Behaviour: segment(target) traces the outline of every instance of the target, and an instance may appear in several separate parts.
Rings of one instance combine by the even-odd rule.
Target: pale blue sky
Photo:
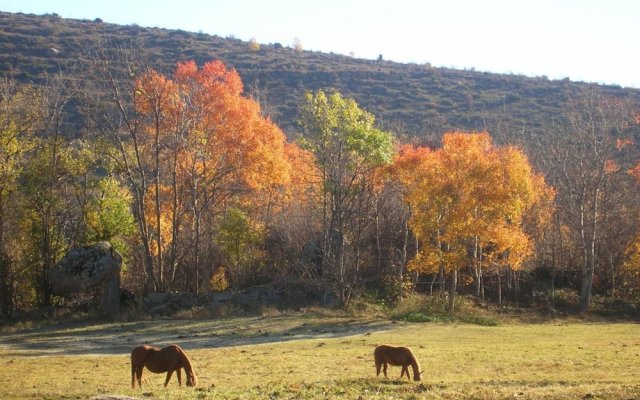
[[[640,88],[640,0],[471,0],[327,0],[315,1],[293,0],[100,0],[0,0],[0,11],[41,14],[56,13],[65,18],[102,19],[106,22],[183,30],[235,37],[244,40],[254,38],[261,43],[279,43],[291,46],[295,37],[300,40],[304,49],[337,53],[372,59],[381,54],[384,59],[402,62],[429,63],[435,66],[475,69],[481,71],[520,74],[610,84]]]

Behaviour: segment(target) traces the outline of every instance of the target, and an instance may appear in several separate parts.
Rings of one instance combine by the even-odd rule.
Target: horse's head
[[[197,384],[197,378],[195,374],[196,373],[190,372],[192,373],[187,373],[187,378],[186,385],[191,387],[195,387]]]
[[[420,371],[415,374],[414,375],[414,381],[421,381],[421,378],[423,371]]]

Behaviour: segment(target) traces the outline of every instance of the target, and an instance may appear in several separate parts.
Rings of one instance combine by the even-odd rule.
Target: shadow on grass
[[[1,335],[0,344],[5,356],[87,355],[92,354],[114,355],[127,354],[136,346],[145,343],[160,346],[176,343],[186,349],[201,349],[260,344],[299,340],[347,337],[391,329],[393,322],[374,320],[369,321],[351,318],[296,315],[286,316],[266,317],[232,318],[220,320],[163,320],[114,323],[101,323],[77,322]]]

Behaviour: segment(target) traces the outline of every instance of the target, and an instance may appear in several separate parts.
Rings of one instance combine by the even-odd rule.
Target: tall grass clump
[[[397,304],[393,309],[389,310],[390,317],[395,320],[400,320],[409,322],[426,323],[447,323],[456,322],[487,326],[495,326],[500,325],[500,321],[492,314],[476,306],[474,300],[459,296],[456,298],[454,315],[448,312],[448,297],[441,295],[434,295],[430,296],[418,294],[414,294],[405,299]]]

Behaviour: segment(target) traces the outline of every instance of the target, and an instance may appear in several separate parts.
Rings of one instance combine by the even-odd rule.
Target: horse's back
[[[380,345],[375,348],[374,353],[374,357],[377,362],[382,362],[387,363],[393,365],[405,365],[409,363],[414,357],[412,352],[408,347],[387,345]]]
[[[147,345],[145,344],[146,345],[141,345],[134,348],[131,353],[131,362],[136,364],[139,363],[143,362],[147,355],[150,351],[156,351],[160,350],[159,348],[152,346]]]
[[[155,348],[148,353],[144,361],[145,366],[152,372],[157,373],[172,371],[182,367],[181,356],[182,351],[180,347],[176,345],[169,345],[160,349],[159,348]]]

